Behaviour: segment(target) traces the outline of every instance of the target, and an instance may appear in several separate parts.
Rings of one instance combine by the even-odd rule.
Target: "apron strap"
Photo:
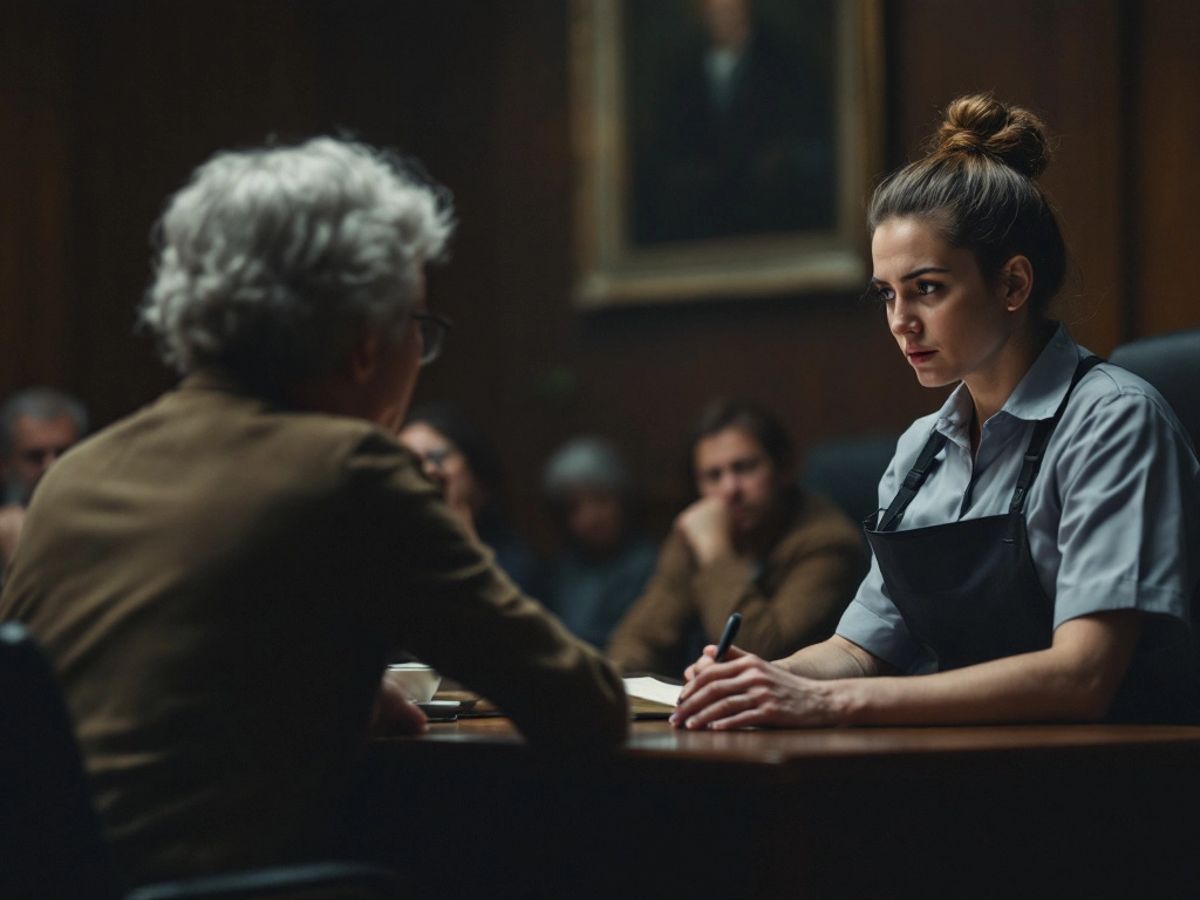
[[[889,531],[896,525],[907,507],[927,478],[934,458],[944,445],[946,437],[935,429],[930,435],[916,462],[905,478],[899,490],[877,525],[877,531]]]
[[[1010,505],[1010,513],[1021,513],[1029,490],[1039,471],[1044,450],[1051,434],[1063,415],[1074,389],[1080,380],[1094,367],[1103,361],[1099,356],[1091,355],[1081,360],[1077,366],[1070,384],[1053,417],[1039,421],[1035,427],[1025,454],[1024,459]]]

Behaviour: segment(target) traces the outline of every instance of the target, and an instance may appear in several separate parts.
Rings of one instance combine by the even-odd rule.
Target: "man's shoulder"
[[[320,490],[353,475],[356,461],[365,460],[369,466],[410,472],[417,469],[411,455],[388,433],[366,420],[328,414],[280,409],[254,397],[213,390],[202,391],[183,389],[171,391],[150,404],[120,420],[73,448],[47,475],[48,486],[59,481],[75,484],[109,476],[152,482],[157,478],[174,478],[201,483],[224,480],[243,484],[249,474],[258,473],[264,489],[288,480]]]

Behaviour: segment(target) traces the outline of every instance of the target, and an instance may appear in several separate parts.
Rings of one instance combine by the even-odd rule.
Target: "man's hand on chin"
[[[675,519],[675,528],[683,534],[701,565],[707,565],[719,557],[732,552],[731,519],[728,509],[723,501],[714,497],[697,499]]]

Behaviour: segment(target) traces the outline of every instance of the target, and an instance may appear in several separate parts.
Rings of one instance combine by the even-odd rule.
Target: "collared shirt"
[[[1030,551],[1042,588],[1054,604],[1053,626],[1090,613],[1131,608],[1189,621],[1189,607],[1200,571],[1200,468],[1185,431],[1161,395],[1145,381],[1118,367],[1102,363],[1081,379],[1047,445],[1040,471],[1024,504]],[[934,429],[947,437],[928,479],[904,512],[900,531],[1006,513],[1035,422],[1052,417],[1065,394],[1079,359],[1089,355],[1060,327],[1000,410],[983,424],[977,455],[972,456],[969,432],[974,403],[965,385],[960,384],[936,413],[917,420],[899,439],[896,452],[879,485],[879,506],[886,509]],[[910,635],[883,582],[875,560],[836,632],[905,672],[931,671],[935,662]]]

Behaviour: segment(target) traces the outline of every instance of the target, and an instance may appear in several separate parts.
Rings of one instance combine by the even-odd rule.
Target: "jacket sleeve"
[[[354,581],[364,586],[367,610],[392,645],[403,647],[431,666],[492,700],[511,718],[530,741],[562,747],[604,747],[620,741],[628,730],[628,709],[623,684],[610,663],[570,633],[537,602],[525,596],[495,564],[491,552],[471,538],[406,452],[381,434],[368,440],[348,462],[352,498],[351,529],[361,540],[363,568]]]
[[[698,615],[691,593],[691,578],[694,565],[685,540],[673,532],[664,543],[655,571],[642,595],[631,607],[614,630],[607,649],[607,656],[625,672],[652,672],[679,678],[684,667],[692,661],[683,658],[686,635]]]
[[[771,661],[831,636],[866,569],[866,555],[861,538],[850,521],[826,500],[806,496],[795,525],[771,553],[763,572],[757,576],[750,563],[731,555],[719,558],[696,572],[691,583],[704,631],[710,642],[718,640],[730,612],[739,611],[743,617],[736,645]]]

